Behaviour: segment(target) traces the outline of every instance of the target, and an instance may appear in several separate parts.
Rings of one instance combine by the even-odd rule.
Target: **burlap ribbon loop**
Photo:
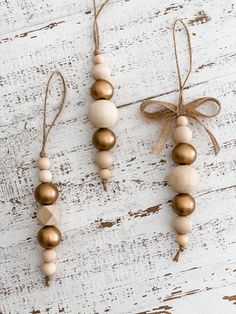
[[[153,152],[156,154],[160,154],[166,143],[170,135],[174,125],[176,119],[180,116],[185,116],[198,122],[204,129],[208,135],[212,143],[216,155],[219,153],[220,149],[219,145],[216,139],[209,129],[205,127],[203,123],[198,119],[203,118],[210,118],[214,117],[218,115],[221,109],[221,104],[219,100],[213,97],[202,97],[194,100],[186,104],[183,103],[183,92],[187,81],[190,75],[192,67],[192,51],[190,37],[188,30],[186,26],[183,21],[178,19],[174,22],[173,32],[174,48],[177,71],[179,83],[179,97],[177,105],[168,102],[157,100],[146,100],[141,104],[140,109],[143,115],[148,119],[163,122],[163,127],[160,134],[155,146],[154,145]],[[178,59],[176,40],[175,34],[176,30],[176,25],[179,21],[184,28],[186,32],[188,41],[189,53],[189,69],[183,83],[182,81]],[[205,107],[211,103],[215,103],[216,111],[211,114],[207,114],[199,111],[200,107]],[[152,109],[155,107],[155,110]]]

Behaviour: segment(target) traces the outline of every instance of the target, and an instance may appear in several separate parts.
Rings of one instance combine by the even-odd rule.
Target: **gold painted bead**
[[[57,246],[61,241],[61,233],[59,229],[57,227],[53,226],[45,226],[39,230],[37,238],[38,241],[41,246],[46,249],[51,249]]]
[[[178,164],[182,165],[186,164],[189,165],[193,163],[196,159],[197,155],[196,149],[190,144],[185,143],[181,143],[177,145],[176,145],[173,150],[172,153],[172,159]]]
[[[98,129],[94,134],[92,140],[94,145],[98,150],[102,150],[105,151],[109,150],[115,145],[116,141],[116,137],[113,131],[107,128],[100,128],[102,129]]]
[[[175,196],[172,201],[172,207],[175,213],[180,216],[187,216],[191,214],[195,209],[196,205],[194,198],[189,194],[185,193],[180,193]]]
[[[111,99],[114,93],[114,89],[111,83],[105,80],[98,80],[94,82],[91,87],[90,93],[93,98],[93,99],[98,100],[102,99],[109,100]]]
[[[39,184],[35,190],[35,199],[42,205],[50,205],[54,203],[57,200],[58,196],[58,191],[57,187],[53,184],[49,182],[47,182]]]

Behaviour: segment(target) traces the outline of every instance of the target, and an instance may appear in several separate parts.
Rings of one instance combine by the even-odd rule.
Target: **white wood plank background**
[[[86,117],[87,108],[90,103],[89,88],[91,84],[92,36],[92,1],[58,0],[0,0],[0,175],[0,314],[80,313],[151,314],[236,314],[236,213],[235,172],[236,162],[235,53],[236,42],[235,29],[235,0],[181,0],[177,2],[149,0],[111,0],[100,19],[103,52],[112,71],[112,79],[116,89],[114,100],[118,105],[129,104],[120,109],[120,120],[116,128],[118,144],[114,153],[117,161],[107,195],[102,191],[97,174],[97,170],[92,160],[95,152],[91,142],[93,130]],[[195,145],[199,154],[196,165],[200,174],[201,184],[196,195],[198,207],[193,216],[194,228],[188,249],[178,264],[171,260],[177,249],[170,223],[173,216],[170,206],[170,201],[173,194],[167,185],[167,174],[173,163],[169,156],[173,144],[170,140],[160,158],[149,153],[161,128],[159,124],[142,120],[139,110],[140,101],[148,97],[159,97],[175,103],[177,96],[177,82],[172,45],[171,29],[175,18],[183,18],[191,31],[194,56],[194,70],[185,94],[187,101],[205,95],[217,97],[222,101],[222,111],[219,118],[205,121],[220,142],[221,152],[216,158],[204,132],[197,124],[192,125]],[[35,218],[37,207],[32,192],[38,183],[36,165],[41,137],[42,109],[45,86],[50,72],[56,68],[60,69],[65,76],[69,88],[67,105],[58,125],[53,131],[48,150],[53,161],[54,182],[59,184],[62,219],[63,244],[58,248],[58,272],[50,289],[45,288],[42,276],[39,270],[41,259],[36,237],[39,227]],[[183,63],[186,59],[186,45],[182,49]]]

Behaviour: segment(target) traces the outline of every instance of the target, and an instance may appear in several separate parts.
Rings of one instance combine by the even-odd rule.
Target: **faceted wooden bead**
[[[190,143],[192,139],[192,133],[191,129],[184,125],[183,126],[179,126],[174,129],[173,136],[173,140],[177,143]]]
[[[100,64],[105,63],[105,59],[103,55],[99,54],[100,55],[95,55],[93,61],[94,59],[94,64]]]
[[[183,165],[185,164],[189,165],[193,163],[196,159],[197,155],[196,149],[190,144],[184,143],[179,143],[179,144],[175,146],[172,152],[172,159],[178,164]]]
[[[180,193],[182,194],[178,194],[173,198],[172,203],[172,207],[175,213],[180,216],[187,216],[191,214],[195,210],[195,206],[196,206],[194,198],[189,194],[185,193]]]
[[[102,180],[108,180],[111,176],[111,171],[108,169],[101,169],[99,172],[99,174]]]
[[[57,227],[53,226],[44,226],[39,230],[37,238],[39,243],[43,248],[47,249],[51,249],[55,247],[60,243],[61,239],[61,233],[59,229]]]
[[[101,151],[97,153],[95,158],[96,164],[97,164],[99,168],[106,169],[104,168],[109,168],[113,165],[114,161],[114,159],[111,153],[107,151]]]
[[[116,137],[113,131],[107,128],[101,128],[103,129],[98,129],[94,134],[92,140],[95,147],[99,150],[106,151],[111,149],[115,145],[116,141]]]
[[[188,165],[181,165],[172,169],[172,171],[170,172],[168,180],[169,184],[174,191],[180,193],[188,193],[190,194],[195,191],[198,185],[199,181],[199,177],[197,172],[192,166]]]
[[[90,105],[88,112],[88,118],[89,120],[95,127],[100,128],[107,128],[111,127],[115,125],[118,119],[118,110],[115,104],[108,100],[97,100]]]
[[[50,169],[51,165],[51,160],[50,162],[49,158],[45,157],[41,157],[38,161],[37,165],[39,169],[44,170],[46,170]]]
[[[60,224],[60,210],[57,206],[53,205],[45,205],[41,207],[40,207],[37,213],[37,218],[40,224],[43,225],[56,225]]]
[[[92,85],[90,91],[91,96],[96,100],[102,99],[109,100],[111,99],[114,93],[114,89],[111,83],[105,80],[96,80]]]
[[[178,117],[176,122],[178,126],[187,126],[188,124],[188,119],[184,116],[180,116]]]
[[[50,205],[54,203],[57,200],[58,196],[58,191],[57,187],[54,184],[47,182],[43,183],[42,183],[36,187],[35,192],[35,199],[42,205]]]
[[[53,262],[57,261],[56,260],[56,250],[54,249],[45,249],[42,254],[43,261],[48,263]]]
[[[50,262],[48,263],[43,263],[41,267],[41,269],[43,273],[45,276],[49,276],[49,277],[53,275],[56,271],[56,264],[54,263],[50,263]]]
[[[186,249],[188,242],[189,238],[188,234],[180,235],[182,234],[177,234],[176,237],[176,241],[178,244],[182,249]]]
[[[38,176],[40,182],[51,182],[52,180],[52,175],[51,171],[44,169],[46,170],[40,170]]]
[[[93,66],[92,73],[93,77],[95,80],[99,80],[100,79],[105,80],[109,79],[110,75],[110,70],[104,63],[102,64],[96,64]]]
[[[190,217],[186,217],[176,216],[173,222],[173,227],[176,232],[181,235],[185,235],[191,232],[192,228],[192,224],[189,218]]]

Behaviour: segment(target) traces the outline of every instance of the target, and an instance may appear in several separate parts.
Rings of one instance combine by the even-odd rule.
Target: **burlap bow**
[[[221,105],[219,100],[213,97],[205,97],[199,98],[190,102],[186,104],[183,104],[183,92],[187,81],[191,72],[192,68],[192,51],[190,37],[188,30],[186,26],[183,21],[179,19],[175,21],[173,29],[173,34],[175,57],[177,70],[179,83],[179,99],[177,105],[170,103],[158,100],[146,100],[141,104],[140,109],[143,115],[147,118],[153,120],[162,122],[164,124],[161,133],[153,150],[153,153],[160,154],[168,139],[173,128],[174,123],[178,116],[183,116],[188,117],[196,121],[204,128],[210,139],[213,145],[214,150],[217,155],[220,150],[219,144],[213,134],[204,125],[198,118],[210,118],[214,117],[218,115],[221,109]],[[188,40],[189,54],[189,70],[183,83],[181,78],[179,65],[177,52],[177,48],[175,34],[176,29],[175,29],[177,22],[181,23],[186,31]],[[205,106],[211,102],[216,105],[216,111],[212,114],[205,114],[197,110],[200,106]],[[153,108],[153,106],[158,107],[157,111],[153,111],[147,110],[149,106]]]

